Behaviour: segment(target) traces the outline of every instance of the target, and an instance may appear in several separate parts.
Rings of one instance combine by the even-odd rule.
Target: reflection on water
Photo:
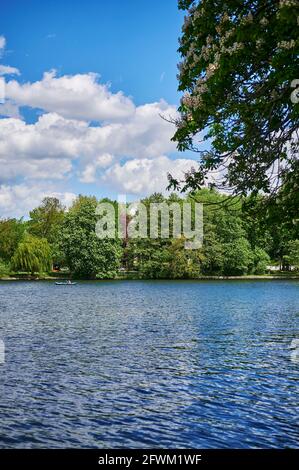
[[[299,435],[297,424],[298,408],[298,362],[293,360],[291,342],[299,336],[299,283],[290,281],[264,282],[139,282],[116,282],[82,283],[76,286],[56,286],[51,283],[0,283],[0,337],[5,343],[5,364],[0,364],[0,447],[95,447],[238,448],[298,447]]]

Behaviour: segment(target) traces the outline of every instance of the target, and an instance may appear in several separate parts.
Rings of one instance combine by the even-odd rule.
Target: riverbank
[[[106,281],[126,281],[130,280],[135,281],[139,280],[142,281],[150,280],[152,281],[167,280],[171,281],[186,280],[190,280],[194,281],[199,280],[295,280],[299,280],[299,274],[293,275],[295,274],[276,274],[274,275],[254,275],[232,276],[200,276],[196,278],[190,279],[172,279],[168,278],[162,279],[148,279],[140,277],[125,276],[117,277],[110,279],[78,279],[78,281],[91,281],[95,282]],[[6,276],[4,277],[0,277],[0,281],[30,281],[34,282],[39,281],[55,281],[62,280],[62,276]],[[64,276],[63,280],[64,279],[69,279],[69,276]]]

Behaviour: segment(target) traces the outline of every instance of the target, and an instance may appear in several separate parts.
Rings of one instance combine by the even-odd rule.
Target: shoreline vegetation
[[[252,275],[244,276],[202,276],[195,279],[170,279],[172,278],[164,279],[162,278],[158,279],[131,278],[133,277],[125,278],[101,279],[80,279],[79,282],[93,282],[122,281],[173,281],[177,282],[192,281],[266,281],[299,280],[299,275],[275,276],[263,274],[259,276]],[[4,277],[0,278],[0,282],[35,282],[52,281],[56,281],[60,279],[60,278],[47,277],[41,278],[36,277],[36,278],[29,277],[25,278],[18,278],[14,277],[8,278]]]
[[[66,279],[87,280],[167,279],[171,280],[240,279],[299,279],[299,225],[296,220],[290,220],[283,211],[277,209],[277,204],[273,207],[266,197],[251,198],[247,197],[229,197],[212,189],[203,189],[183,196],[173,193],[168,198],[158,192],[141,200],[146,222],[142,227],[142,235],[131,237],[129,229],[133,223],[139,226],[139,209],[132,212],[128,203],[124,218],[117,202],[106,198],[99,200],[93,196],[78,196],[68,210],[55,198],[45,198],[41,205],[31,211],[28,219],[0,219],[0,280]],[[192,249],[186,249],[185,231],[175,232],[175,224],[173,207],[178,208],[182,228],[185,203],[189,205],[193,234],[196,223],[196,208],[198,203],[203,204],[203,242]],[[105,225],[98,211],[99,203],[112,207],[116,222],[112,236],[99,237],[96,228],[100,220]],[[167,214],[168,238],[164,233],[165,220],[161,208],[156,221],[157,233],[153,237],[149,221],[153,205],[165,209]],[[125,235],[119,238],[119,227],[120,223]]]
[[[282,273],[280,274],[245,275],[233,276],[202,275],[195,278],[176,278],[178,279],[170,278],[145,278],[131,275],[127,276],[124,275],[111,278],[99,279],[80,278],[75,280],[86,282],[127,281],[131,280],[134,281],[185,281],[224,280],[299,280],[299,274]],[[10,276],[0,277],[0,281],[56,281],[70,279],[66,276],[40,275],[31,276],[33,275],[22,275],[16,276],[12,275]]]

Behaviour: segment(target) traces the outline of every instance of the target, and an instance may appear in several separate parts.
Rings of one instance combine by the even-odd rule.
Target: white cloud
[[[109,89],[108,85],[98,83],[99,76],[94,73],[70,75],[65,75],[57,78],[55,70],[44,73],[42,80],[31,83],[21,84],[15,80],[8,81],[6,85],[6,98],[20,106],[27,106],[42,109],[45,111],[57,113],[66,118],[71,119],[102,121],[106,121],[126,119],[134,113],[135,107],[131,99],[125,96],[122,92],[112,93]]]
[[[137,107],[134,115],[124,123],[120,123],[113,125],[104,127],[101,137],[101,144],[109,143],[111,153],[121,156],[129,156],[137,158],[149,157],[153,158],[167,152],[175,151],[175,144],[170,140],[174,132],[174,126],[161,118],[161,115],[168,116],[176,116],[176,111],[175,107],[169,105],[162,100],[159,102],[147,104]]]
[[[21,175],[25,180],[30,179],[42,180],[55,179],[62,179],[68,175],[72,169],[72,165],[70,161],[66,159],[57,160],[54,164],[53,159],[44,159],[40,160],[36,159],[17,160],[12,157],[8,159],[0,159],[1,174],[0,175],[0,182],[10,181],[16,179]]]
[[[4,218],[7,217],[21,217],[27,214],[33,208],[40,204],[43,198],[48,196],[51,197],[56,197],[67,207],[69,207],[76,196],[73,192],[60,192],[54,189],[40,185],[31,186],[23,183],[16,185],[0,185],[0,216]]]
[[[175,127],[160,116],[176,118],[176,108],[163,101],[135,106],[131,98],[125,96],[122,92],[112,93],[108,86],[98,82],[98,75],[91,73],[57,77],[55,71],[44,73],[42,80],[31,83],[20,84],[16,79],[7,81],[5,88],[6,100],[4,104],[0,104],[0,115],[7,117],[0,119],[0,215],[23,215],[38,204],[44,196],[55,194],[66,202],[74,197],[73,192],[58,191],[62,181],[68,180],[75,186],[77,180],[84,184],[97,183],[104,183],[119,191],[142,195],[157,191],[165,191],[167,184],[167,173],[171,172],[175,176],[180,177],[194,165],[194,160],[182,159],[171,160],[168,155],[176,150],[175,144],[171,141]],[[27,123],[18,115],[21,105],[43,110],[35,123]],[[16,68],[0,65],[0,74],[19,73]],[[3,50],[6,40],[0,36],[0,51],[2,38]]]
[[[86,166],[82,172],[80,177],[80,181],[84,183],[93,183],[97,181],[97,170],[100,168],[104,168],[108,166],[112,163],[113,159],[112,155],[108,153],[105,153],[95,158],[92,163],[86,165]]]
[[[4,36],[2,35],[0,35],[0,58],[5,48],[6,44],[6,40]]]
[[[33,159],[56,158],[72,158],[77,156],[79,139],[88,131],[88,126],[84,123],[76,121],[67,121],[54,114],[46,114],[41,116],[35,124],[27,124],[20,119],[12,118],[0,119],[0,157],[5,158],[10,158],[12,154],[15,159],[23,160],[28,158]]]
[[[4,79],[0,77],[0,102],[2,105],[5,101],[5,83]]]
[[[17,68],[5,65],[1,65],[0,63],[0,76],[9,75],[20,75],[20,73],[18,69]]]
[[[161,156],[154,159],[135,159],[127,161],[124,165],[117,163],[106,171],[103,180],[117,188],[117,190],[132,194],[139,194],[146,195],[155,192],[165,192],[168,182],[167,177],[167,173],[171,172],[172,176],[178,178],[182,178],[185,172],[189,171],[196,163],[194,160],[182,159],[172,160],[165,156]]]
[[[176,148],[170,140],[173,133],[173,126],[161,118],[160,114],[170,114],[176,111],[164,102],[160,102],[137,107],[133,116],[125,122],[109,123],[100,127],[91,127],[84,121],[66,119],[55,113],[48,113],[41,116],[35,124],[27,124],[20,119],[14,118],[0,119],[0,153],[1,167],[6,168],[0,178],[7,179],[21,175],[27,178],[45,178],[49,169],[49,178],[60,178],[71,171],[71,162],[76,159],[81,172],[80,177],[82,182],[90,183],[96,180],[98,170],[107,167],[114,160],[126,158],[155,158]]]
[[[3,89],[3,103],[1,103],[1,77],[0,79],[0,116],[19,118],[20,118],[19,109],[18,107],[10,102],[6,101],[5,103],[4,94],[5,96],[4,86]]]

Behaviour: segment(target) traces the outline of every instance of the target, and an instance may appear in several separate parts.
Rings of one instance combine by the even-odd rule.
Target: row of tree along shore
[[[149,233],[147,238],[98,238],[95,229],[98,218],[96,208],[99,201],[95,197],[79,196],[67,211],[56,198],[45,198],[40,206],[31,211],[29,220],[10,218],[0,220],[0,278],[26,278],[71,277],[85,279],[186,279],[245,277],[251,278],[255,277],[262,278],[269,273],[269,266],[278,266],[283,274],[270,277],[296,276],[299,266],[299,219],[289,218],[279,203],[272,204],[266,197],[256,197],[236,198],[221,194],[213,190],[204,189],[182,197],[172,193],[168,198],[156,193],[142,201],[148,209],[151,203],[182,204],[189,201],[194,208],[195,202],[204,204],[203,226],[205,231],[202,248],[189,250],[185,248],[185,238],[151,238]],[[111,202],[118,211],[117,202],[102,198],[101,202]],[[127,216],[126,223],[129,223],[133,216]]]

